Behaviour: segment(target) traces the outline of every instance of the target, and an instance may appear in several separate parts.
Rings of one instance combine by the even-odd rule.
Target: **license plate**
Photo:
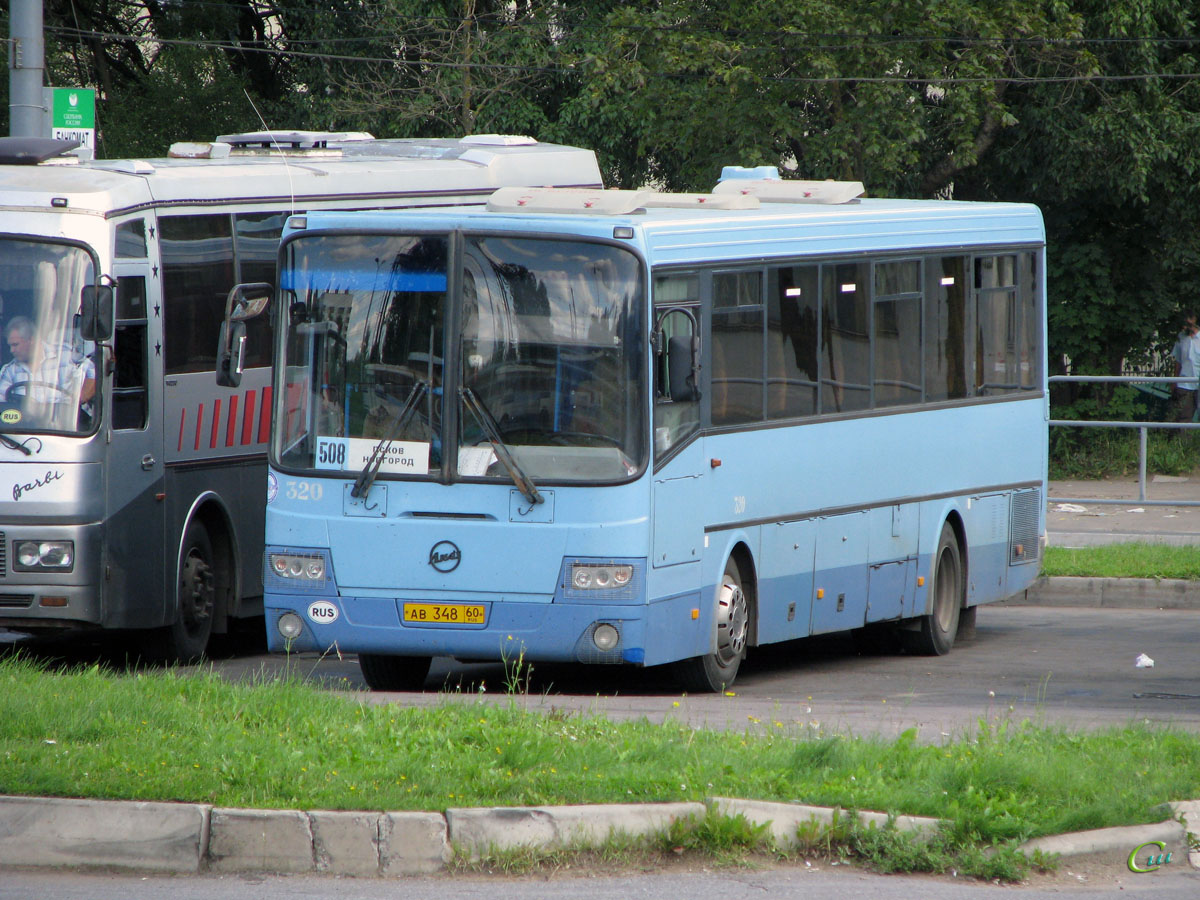
[[[459,625],[482,625],[486,623],[486,607],[481,605],[416,603],[404,603],[403,608],[403,621],[407,623],[417,623]]]

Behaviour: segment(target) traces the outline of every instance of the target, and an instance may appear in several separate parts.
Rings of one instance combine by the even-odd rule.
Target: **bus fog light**
[[[592,635],[595,645],[602,651],[611,651],[618,645],[620,636],[617,629],[612,625],[607,623],[598,625],[594,630]]]
[[[293,612],[286,612],[277,620],[277,629],[280,635],[286,640],[294,640],[302,634],[303,628],[303,622],[299,615]]]

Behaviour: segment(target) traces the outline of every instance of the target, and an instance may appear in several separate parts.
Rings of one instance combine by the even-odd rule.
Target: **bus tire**
[[[749,634],[751,617],[750,600],[744,589],[741,575],[736,561],[731,557],[726,565],[721,584],[718,588],[716,602],[716,649],[712,653],[680,661],[674,664],[675,675],[683,689],[692,692],[721,692],[733,684],[741,663],[745,656]]]
[[[371,689],[377,691],[421,691],[430,669],[431,657],[411,657],[376,654],[359,654],[359,664],[364,680]]]
[[[204,656],[212,632],[218,576],[212,543],[207,529],[200,521],[192,520],[186,529],[175,583],[177,602],[175,621],[153,632],[148,647],[149,655],[154,659],[165,662],[189,662]]]
[[[937,550],[933,558],[930,589],[933,599],[931,611],[919,619],[919,629],[908,633],[910,649],[922,655],[944,655],[951,651],[958,629],[964,592],[964,581],[961,552],[956,534],[948,520],[943,526]]]

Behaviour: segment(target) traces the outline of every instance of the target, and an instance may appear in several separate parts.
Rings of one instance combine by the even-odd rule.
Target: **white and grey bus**
[[[261,613],[266,465],[272,397],[268,339],[249,340],[242,381],[236,389],[215,386],[215,352],[228,294],[235,283],[274,283],[279,236],[288,215],[313,210],[455,205],[482,201],[500,186],[600,186],[600,172],[592,151],[495,134],[443,140],[375,140],[369,135],[298,132],[223,136],[214,142],[173,145],[168,159],[90,160],[74,154],[74,144],[37,138],[0,138],[0,518],[0,629],[32,633],[68,629],[138,629],[145,655],[165,659],[193,659],[235,618]]]

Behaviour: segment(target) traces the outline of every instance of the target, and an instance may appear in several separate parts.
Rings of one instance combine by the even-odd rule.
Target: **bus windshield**
[[[0,431],[49,431],[73,434],[91,432],[94,423],[96,382],[94,361],[95,345],[82,339],[78,328],[81,288],[94,282],[93,258],[83,247],[0,236],[0,321],[3,325],[3,343],[0,347]]]
[[[381,477],[448,473],[455,477],[508,481],[514,475],[504,456],[527,478],[554,483],[622,481],[635,475],[645,463],[647,441],[643,278],[639,259],[622,248],[581,241],[505,236],[466,236],[451,263],[451,242],[446,235],[309,235],[288,243],[282,280],[285,317],[274,452],[282,468],[361,471],[370,463]]]

